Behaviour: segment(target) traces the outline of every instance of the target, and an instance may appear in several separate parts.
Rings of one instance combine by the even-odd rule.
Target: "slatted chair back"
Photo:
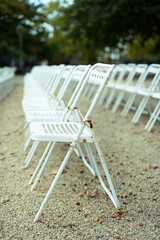
[[[116,65],[114,69],[108,82],[108,83],[107,87],[110,91],[107,98],[106,97],[105,108],[109,108],[109,107],[116,95],[116,88],[119,83],[121,83],[123,78],[125,74],[125,64],[120,64]]]
[[[63,85],[60,90],[56,98],[56,102],[53,107],[52,110],[55,110],[60,102],[61,103],[63,104],[62,101],[63,98],[65,93],[67,92],[67,89],[69,89],[69,85],[73,83],[74,82],[76,83],[74,87],[75,88],[72,93],[71,97],[64,112],[63,119],[66,114],[67,111],[70,110],[71,105],[73,102],[79,91],[80,87],[81,86],[88,71],[90,67],[90,65],[80,65],[76,66],[73,66],[71,74],[67,77],[69,78],[65,80],[67,81],[64,81]]]
[[[127,93],[127,91],[131,89],[131,91],[132,91],[134,84],[134,79],[138,77],[136,76],[139,75],[139,79],[142,76],[146,69],[147,65],[143,66],[142,65],[140,66],[133,64],[127,64],[126,68],[125,72],[126,70],[127,76],[125,80],[126,73],[123,78],[124,80],[116,87],[120,90],[116,98],[114,105],[113,104],[112,112],[116,112],[116,111],[120,105],[124,104],[124,101],[125,103],[128,96],[126,93]]]
[[[146,64],[137,64],[135,69],[135,73],[133,77],[133,82],[132,80],[133,86],[134,86],[138,87],[141,83],[142,82],[144,77],[144,73],[145,73],[148,67],[148,65]]]
[[[149,65],[149,66],[143,77],[143,79],[139,85],[139,89],[146,89],[151,90],[151,91],[155,89],[158,83],[158,77],[160,70],[160,64],[153,64]],[[147,80],[149,81],[146,81]]]
[[[92,66],[84,79],[79,91],[72,104],[71,108],[73,108],[75,103],[80,96],[85,86],[88,81],[92,81],[97,87],[95,94],[87,111],[84,118],[78,122],[50,122],[32,123],[30,124],[31,134],[31,138],[36,141],[48,141],[49,147],[50,148],[46,150],[50,152],[45,159],[36,179],[37,180],[41,175],[55,146],[56,142],[66,142],[71,143],[70,147],[59,169],[55,178],[52,183],[48,192],[34,220],[34,222],[38,220],[47,202],[50,197],[52,192],[70,157],[75,147],[82,143],[86,146],[86,152],[91,164],[89,168],[94,175],[97,176],[103,188],[109,196],[116,208],[121,208],[113,185],[100,147],[96,137],[91,123],[90,124],[90,128],[87,124],[87,122],[90,122],[90,117],[93,110],[102,92],[104,87],[108,80],[114,65],[104,64],[96,64]],[[109,185],[110,190],[108,189],[103,180],[90,146],[90,143],[94,143],[103,169],[107,180]]]
[[[160,64],[151,64],[148,68],[144,75],[145,79],[148,79],[148,81],[143,82],[143,86],[140,86],[137,92],[141,97],[142,95],[142,99],[135,114],[132,119],[133,124],[134,123],[137,123],[140,117],[148,104],[149,100],[153,93],[157,88],[158,91],[159,87],[158,87],[160,80],[159,76],[160,72]],[[148,109],[148,110],[150,114],[150,106]]]
[[[71,107],[72,110],[76,107],[79,99],[88,83],[92,83],[95,87],[94,94],[92,94],[91,105],[88,111],[85,116],[85,119],[88,119],[94,107],[97,102],[99,97],[103,90],[105,86],[106,81],[107,82],[114,67],[114,65],[107,64],[103,64],[97,63],[91,67],[78,92],[77,95],[74,100]],[[66,116],[66,118],[67,120],[71,112]]]

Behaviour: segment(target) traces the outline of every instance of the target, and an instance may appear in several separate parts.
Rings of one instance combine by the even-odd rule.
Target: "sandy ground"
[[[143,130],[149,117],[143,115],[137,125],[133,125],[130,121],[134,113],[131,111],[126,118],[120,117],[121,108],[114,114],[102,107],[96,107],[93,115],[94,125],[96,133],[101,140],[101,146],[117,193],[121,204],[122,211],[117,212],[108,196],[101,187],[97,178],[94,178],[75,153],[73,153],[42,215],[37,223],[33,223],[33,220],[61,162],[68,148],[67,144],[57,144],[54,152],[36,189],[31,193],[28,183],[38,161],[44,150],[45,143],[41,144],[29,168],[24,169],[24,161],[29,150],[23,151],[25,141],[24,134],[24,117],[21,105],[23,93],[23,82],[21,77],[17,77],[18,81],[17,87],[4,99],[0,103],[0,201],[0,239],[10,240],[11,239],[21,240],[64,239],[70,240],[97,239],[110,240],[114,239],[133,240],[138,239],[156,240],[160,239],[159,230],[160,208],[158,199],[159,191],[158,179],[159,175],[158,161],[160,156],[159,137],[159,122],[154,126],[153,131],[149,133]],[[86,100],[82,100],[80,103],[83,109],[87,108]]]

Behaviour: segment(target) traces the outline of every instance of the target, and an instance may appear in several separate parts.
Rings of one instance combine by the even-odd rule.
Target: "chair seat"
[[[143,89],[138,89],[137,92],[139,95],[146,96],[150,97],[152,95],[152,91],[148,89],[142,88]]]
[[[62,118],[64,114],[64,111],[28,111],[26,112],[25,113],[25,117],[27,122],[57,122],[61,121]],[[75,121],[76,123],[76,119],[74,115],[72,113],[70,117],[69,116],[70,121],[74,122]]]
[[[25,105],[25,108],[23,105],[23,109],[26,111],[24,112],[29,111],[47,111],[52,110],[53,104],[45,103],[41,103],[42,102],[38,103],[34,103]],[[62,105],[59,105],[59,110],[63,110],[65,109],[65,105],[63,101],[62,100],[60,104]]]
[[[153,98],[160,99],[160,92],[153,92],[152,95]]]
[[[38,97],[36,98],[29,98],[29,101],[27,98],[22,100],[22,103],[23,109],[28,108],[30,108],[33,104],[34,106],[37,105],[38,102],[38,106],[40,104],[48,104],[49,101],[48,101],[46,97]]]
[[[131,86],[127,85],[129,86],[126,86],[125,91],[129,93],[135,93],[136,95],[137,91],[138,88],[137,87],[132,85]]]
[[[70,142],[74,141],[75,137],[76,137],[78,132],[82,125],[81,123],[77,123],[63,122],[59,123],[59,122],[46,122],[42,123],[31,123],[30,125],[31,139],[39,141],[47,141],[66,142]],[[92,130],[88,127],[86,125],[78,141],[81,142],[93,142],[94,140],[91,131]]]
[[[34,103],[30,104],[27,104],[24,106],[23,107],[25,111],[40,111],[45,109],[46,110],[51,110],[51,108],[50,104],[46,103]]]

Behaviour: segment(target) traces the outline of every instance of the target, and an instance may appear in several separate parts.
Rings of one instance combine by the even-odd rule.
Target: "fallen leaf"
[[[15,153],[16,152],[11,152],[10,155],[14,155]]]
[[[152,166],[153,169],[157,169],[159,167],[157,166]]]
[[[1,199],[1,203],[3,204],[9,202],[9,199]]]
[[[147,160],[145,159],[140,159],[142,163],[143,162],[147,162]]]
[[[97,196],[98,194],[97,188],[96,190],[95,190],[92,192],[88,193],[88,197],[91,197],[92,198]]]
[[[137,210],[138,213],[140,213],[144,212],[144,210]]]
[[[99,218],[97,216],[95,219],[95,222],[98,222],[99,220]]]
[[[28,167],[23,167],[22,170],[26,170],[27,168]]]
[[[3,135],[6,136],[11,135],[11,133],[9,132],[4,132]]]
[[[116,239],[121,239],[120,236],[116,236]]]
[[[132,134],[141,134],[143,132],[141,131],[136,131],[132,132]]]
[[[58,169],[54,169],[56,170],[53,170],[51,174],[54,175],[56,175],[58,173]]]
[[[139,226],[143,226],[144,224],[143,223],[139,223]]]

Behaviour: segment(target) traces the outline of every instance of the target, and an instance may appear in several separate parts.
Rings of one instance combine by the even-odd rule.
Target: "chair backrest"
[[[61,102],[63,97],[67,90],[69,86],[72,82],[73,81],[75,82],[77,86],[74,89],[70,99],[67,106],[67,109],[70,109],[70,107],[76,96],[85,77],[90,67],[90,65],[78,65],[77,67],[73,66],[71,73],[68,76],[64,82],[63,85],[60,90],[56,98],[57,99],[57,103],[54,105],[53,109],[56,109],[58,104]],[[66,115],[66,112],[65,113]]]
[[[132,81],[135,73],[136,65],[137,64],[129,63],[131,64],[127,64],[125,70],[124,80],[126,84],[130,84]]]
[[[116,64],[111,74],[109,81],[108,80],[108,85],[112,84],[113,85],[119,82],[121,82],[121,81],[123,78],[125,74],[125,64],[118,64],[117,66]]]
[[[62,64],[58,66],[50,66],[50,71],[51,75],[49,77],[47,85],[48,94],[49,94],[53,95],[57,87],[58,86],[61,79],[61,74],[62,74],[65,67],[65,65],[62,65]]]
[[[120,85],[124,85],[128,84],[130,85],[133,79],[133,77],[135,73],[136,64],[135,64],[129,63],[131,64],[119,64],[115,66],[117,67],[115,67],[110,79],[109,82],[110,84],[110,82],[115,83],[115,87],[116,89],[116,84]],[[114,72],[115,70],[115,74]]]
[[[91,67],[82,84],[72,104],[71,109],[72,110],[73,110],[77,103],[85,87],[88,82],[92,82],[97,88],[94,95],[90,106],[85,116],[85,119],[88,119],[93,110],[95,105],[97,102],[99,97],[102,92],[104,87],[107,82],[112,71],[115,65],[99,63],[97,63]],[[66,119],[70,117],[71,111],[67,114]]]
[[[150,64],[148,68],[144,74],[142,79],[139,85],[140,88],[144,88],[149,90],[150,91],[154,91],[157,86],[159,82],[159,80],[158,76],[160,73],[160,64]]]
[[[56,90],[57,92],[58,90],[57,100],[61,95],[63,93],[63,89],[67,83],[67,82],[69,79],[69,77],[75,66],[71,66],[69,65],[67,66],[61,65],[57,66],[41,66],[38,68],[34,69],[33,77],[37,79],[37,81],[41,82],[41,84],[44,90],[44,93],[51,98],[55,98]],[[58,87],[60,88],[59,92],[58,89]]]
[[[115,65],[104,64],[96,63],[89,72],[88,80],[90,80],[96,83],[96,84],[99,83],[97,86],[98,87],[96,93],[95,91],[95,96],[94,96],[91,104],[86,114],[84,119],[87,120],[88,120],[102,92],[104,88],[105,84],[106,84],[113,69]]]
[[[67,108],[70,109],[70,107],[76,96],[77,95],[81,85],[86,76],[86,75],[88,72],[91,66],[92,65],[80,65],[76,66],[76,67],[72,73],[71,77],[71,81],[74,81],[74,90],[72,95],[68,103]]]
[[[57,99],[60,100],[61,100],[71,80],[71,75],[75,67],[74,65],[69,65],[65,66],[62,72],[60,78],[59,76],[59,80],[58,78],[56,82],[57,84],[57,87],[60,83],[61,88],[60,86],[60,91],[58,92]],[[59,83],[58,85],[58,81]]]
[[[148,65],[146,64],[137,64],[135,70],[135,72],[133,78],[133,85],[138,86],[142,83],[140,82],[143,81],[143,77],[148,67]]]
[[[51,83],[51,79],[53,75],[53,74],[49,66],[34,66],[29,76],[31,79],[32,77],[32,83],[31,83],[33,87],[33,83],[35,87],[37,86],[41,86],[41,88],[45,91],[47,91],[47,88],[49,84],[50,81]],[[28,84],[28,80],[24,83]]]

